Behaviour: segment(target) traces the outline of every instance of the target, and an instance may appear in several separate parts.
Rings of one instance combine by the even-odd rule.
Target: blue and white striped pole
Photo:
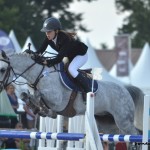
[[[13,130],[15,131],[4,130],[0,130],[0,138],[18,138],[33,139],[46,139],[61,140],[68,140],[79,141],[80,139],[84,139],[85,135],[86,134],[76,133],[59,133],[43,132],[35,132],[23,131],[19,131]]]
[[[34,139],[47,139],[52,140],[50,139],[57,140],[68,140],[75,141],[84,140],[85,138],[85,134],[81,133],[60,133],[42,132],[31,132],[27,131],[9,130],[0,130],[0,138],[17,138]],[[143,137],[142,135],[121,135],[103,134],[99,134],[99,138],[100,137],[102,141],[111,142],[133,142],[142,143]],[[148,142],[150,142],[150,138],[148,138]]]
[[[109,142],[107,141],[112,142],[133,142],[142,143],[142,140],[143,136],[141,135],[118,135],[104,134],[100,134],[100,137],[102,141]],[[150,142],[150,139],[147,140]]]

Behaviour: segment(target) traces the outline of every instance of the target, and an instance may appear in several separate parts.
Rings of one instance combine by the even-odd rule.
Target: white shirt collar
[[[57,35],[55,38],[56,39],[51,40],[56,44],[57,39]]]

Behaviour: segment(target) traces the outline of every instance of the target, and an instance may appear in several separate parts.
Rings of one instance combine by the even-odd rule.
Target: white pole
[[[63,128],[64,120],[63,116],[59,115],[57,115],[57,133],[59,133],[63,132]],[[62,144],[61,146],[62,142],[59,140],[57,140],[56,142],[56,146],[59,150],[59,147],[61,150]]]
[[[57,131],[56,128],[56,123],[57,125],[56,119],[53,119],[49,117],[45,117],[46,133],[47,132],[56,132]],[[55,145],[55,140],[46,140],[47,146],[48,147],[54,147]]]
[[[144,98],[144,105],[143,120],[143,135],[142,146],[142,150],[148,150],[148,140],[149,136],[150,124],[150,96],[149,95],[145,95]]]
[[[93,120],[94,109],[91,109],[94,107],[93,104],[94,99],[90,96],[94,93],[91,92],[87,93],[87,105],[86,103],[87,107],[86,105],[86,111],[85,115],[88,115],[84,117],[87,117],[88,119],[85,124],[85,125],[89,124],[87,122],[91,123],[90,124],[90,126],[92,134],[93,134],[94,127],[93,123],[94,119]],[[89,133],[89,126],[86,126],[86,149],[89,150],[93,150],[89,147],[91,147],[90,144],[90,140],[89,136],[91,136]]]
[[[67,119],[69,120],[68,125],[68,133],[73,133],[74,131],[74,125],[73,127],[74,124],[73,123],[74,117],[72,118]],[[67,144],[67,150],[71,149],[72,147],[73,149],[74,141],[68,141]]]
[[[41,132],[45,132],[45,122],[43,117],[40,117],[40,124],[39,131]],[[39,142],[38,150],[43,149],[41,148],[45,147],[45,140],[44,139],[40,139]]]
[[[87,104],[85,116],[86,134],[86,150],[103,150],[103,149],[100,138],[99,139],[99,135],[97,127],[95,126],[96,122],[95,124],[94,111],[94,93],[90,92],[88,93],[87,94]]]

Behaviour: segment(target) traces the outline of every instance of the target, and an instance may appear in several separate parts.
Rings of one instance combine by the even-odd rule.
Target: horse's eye
[[[0,71],[2,73],[3,73],[7,70],[5,68],[1,68]]]

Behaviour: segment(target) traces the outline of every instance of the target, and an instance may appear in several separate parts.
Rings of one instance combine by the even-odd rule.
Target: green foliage
[[[149,20],[150,14],[150,0],[115,0],[117,11],[118,9],[118,13],[123,13],[128,12],[129,14],[124,20],[124,22],[122,26],[118,31],[118,34],[127,33],[128,33],[131,35],[132,39],[132,46],[135,47],[143,47],[146,41],[150,43],[150,18]]]
[[[82,17],[82,13],[76,14],[72,12],[69,11],[69,5],[75,1],[73,0],[0,0],[0,11],[1,9],[0,16],[0,28],[4,30],[8,33],[12,29],[15,31],[16,35],[19,40],[19,41],[23,46],[25,39],[26,41],[27,36],[31,36],[36,47],[38,48],[42,42],[44,34],[39,31],[42,27],[43,22],[45,18],[52,16],[56,13],[59,17],[62,23],[63,29],[72,30],[72,31],[81,30],[87,32],[88,32],[88,30],[81,22],[83,18]],[[95,0],[84,0],[90,2]]]
[[[26,150],[24,141],[21,139],[19,142],[19,149],[24,150]]]

